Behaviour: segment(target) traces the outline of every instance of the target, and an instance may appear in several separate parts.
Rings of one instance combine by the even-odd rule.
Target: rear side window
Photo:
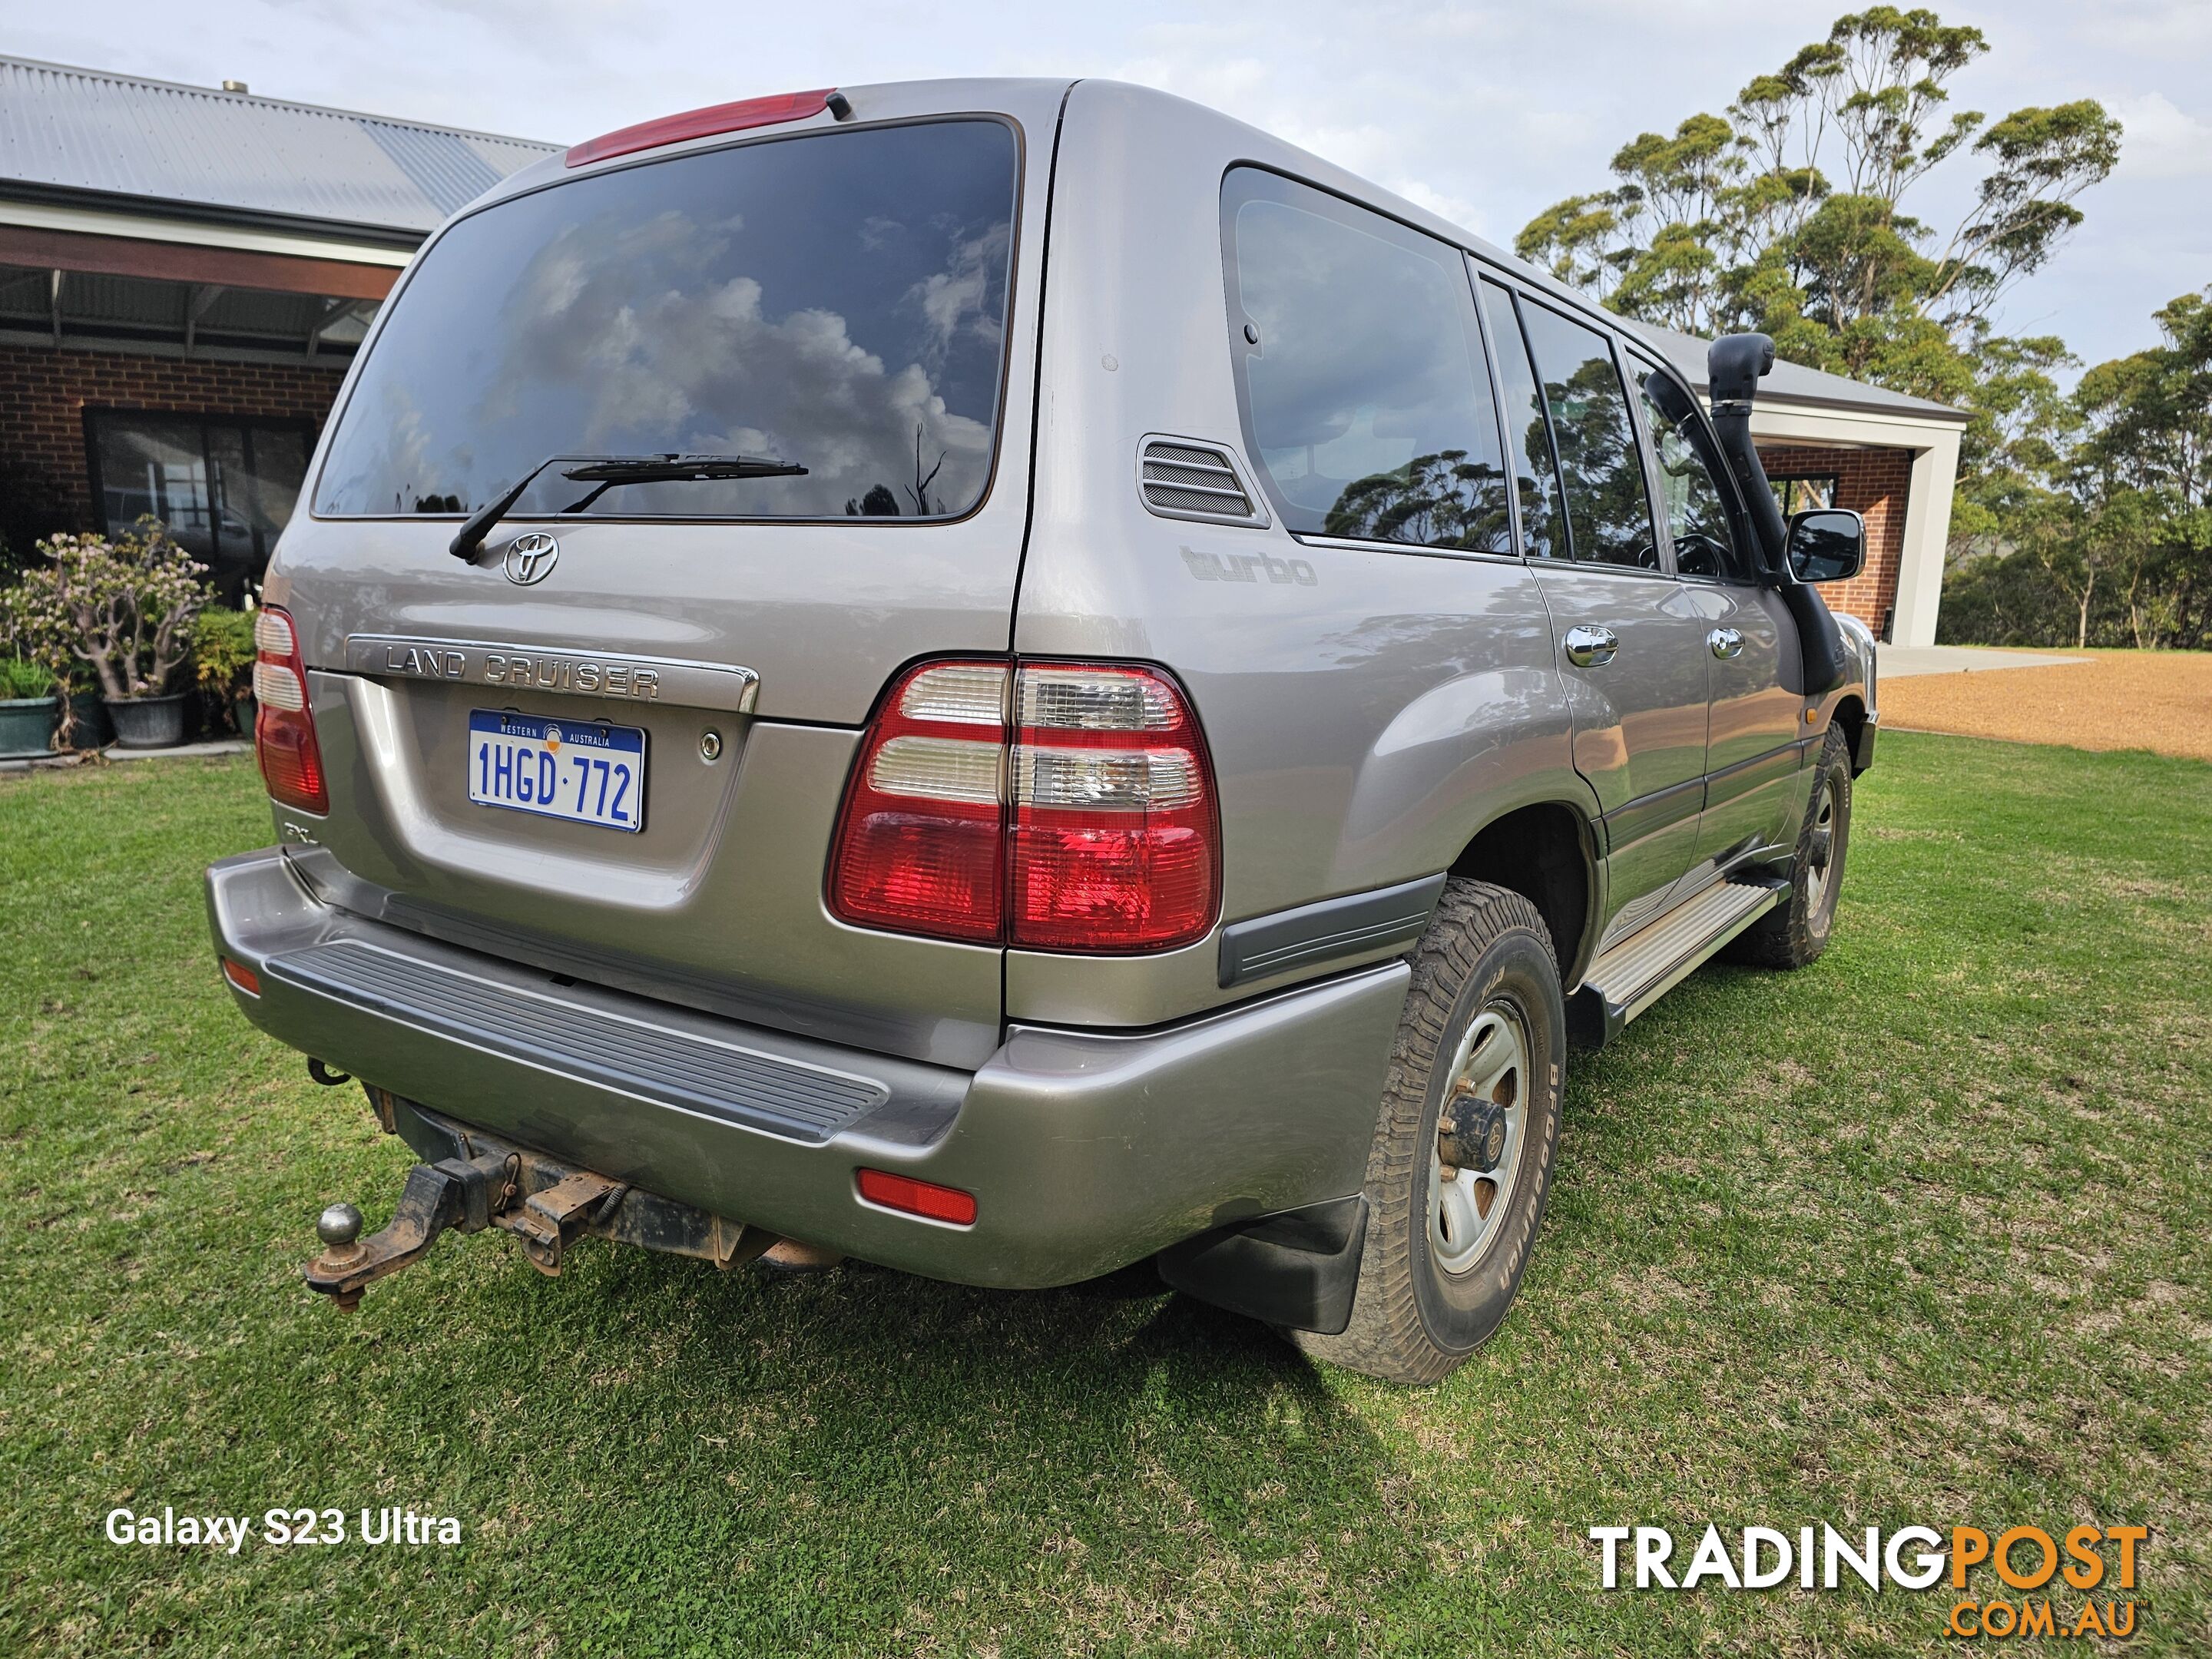
[[[1234,349],[1250,447],[1288,526],[1293,532],[1510,555],[1512,544],[1499,434],[1463,258],[1457,250],[1322,192],[1256,169],[1234,169],[1224,183],[1224,230]]]
[[[1604,334],[1532,302],[1522,307],[1530,347],[1551,416],[1570,526],[1573,555],[1577,561],[1655,570],[1661,568],[1645,476],[1623,385]]]
[[[1503,288],[1485,279],[1480,287],[1503,386],[1506,435],[1519,497],[1524,541],[1531,557],[1568,557],[1564,507],[1542,396],[1521,330],[1512,295]]]
[[[1739,570],[1732,517],[1719,478],[1720,458],[1707,429],[1691,414],[1680,422],[1666,411],[1669,406],[1680,408],[1688,394],[1656,369],[1631,358],[1657,461],[1662,503],[1680,574],[1722,579]]]
[[[516,506],[518,516],[581,511],[593,516],[776,519],[957,517],[980,501],[992,470],[1004,366],[1017,170],[1016,138],[1003,122],[963,119],[756,143],[586,175],[501,203],[455,223],[422,258],[370,349],[332,437],[313,501],[319,514],[368,516],[471,512],[552,456],[744,455],[804,465],[805,475],[621,483],[580,507],[595,485],[546,471]]]

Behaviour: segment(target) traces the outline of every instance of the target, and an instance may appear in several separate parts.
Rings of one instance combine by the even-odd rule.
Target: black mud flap
[[[1856,778],[1864,774],[1873,764],[1878,730],[1876,720],[1870,717],[1861,721],[1852,737],[1852,776]]]
[[[1170,1286],[1215,1305],[1274,1326],[1332,1335],[1342,1333],[1351,1319],[1369,1211],[1364,1194],[1353,1195],[1216,1228],[1160,1252],[1155,1260],[1160,1275]]]

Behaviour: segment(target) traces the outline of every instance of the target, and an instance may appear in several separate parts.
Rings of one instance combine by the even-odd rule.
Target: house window
[[[307,422],[97,409],[86,413],[94,514],[108,533],[125,532],[145,514],[161,520],[191,556],[209,567],[208,576],[225,602],[235,605],[249,586],[257,588],[276,538],[289,520],[304,478],[313,430]]]
[[[1839,475],[1831,474],[1769,475],[1769,480],[1785,519],[1799,512],[1835,507],[1838,501]]]

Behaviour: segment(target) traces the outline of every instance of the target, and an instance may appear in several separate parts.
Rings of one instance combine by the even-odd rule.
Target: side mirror
[[[1859,574],[1864,560],[1864,528],[1861,514],[1851,509],[1820,508],[1800,512],[1790,519],[1785,548],[1790,567],[1801,583],[1824,583],[1846,580]]]

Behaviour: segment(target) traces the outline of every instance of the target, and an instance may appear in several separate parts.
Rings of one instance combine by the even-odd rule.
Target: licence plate
[[[468,790],[471,802],[629,832],[641,830],[646,733],[642,729],[585,721],[562,720],[489,710],[471,712]]]

